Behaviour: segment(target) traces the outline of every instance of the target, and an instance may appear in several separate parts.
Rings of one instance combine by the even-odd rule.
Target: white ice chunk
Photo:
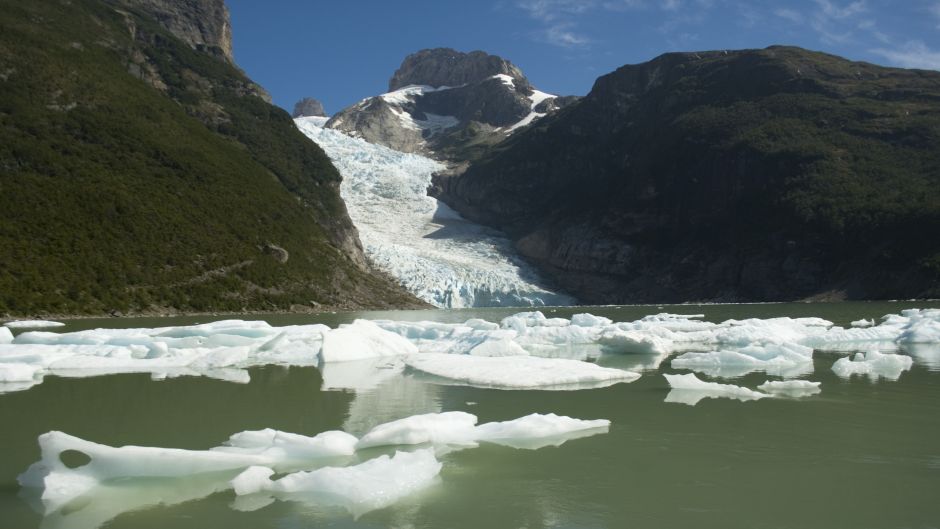
[[[603,419],[595,420],[584,420],[553,414],[534,414],[508,421],[486,423],[476,427],[474,435],[476,440],[509,446],[516,448],[535,449],[547,446],[556,446],[575,438],[590,436],[599,433],[606,433],[611,422]]]
[[[672,340],[658,336],[649,332],[633,330],[625,330],[618,328],[612,328],[607,330],[599,337],[598,341],[607,348],[616,352],[625,353],[664,355],[671,353],[675,347]]]
[[[525,356],[497,357],[478,357],[467,355],[419,354],[406,358],[406,364],[414,370],[467,385],[503,389],[578,389],[602,387],[622,382],[631,382],[639,378],[639,374],[623,370],[604,368],[594,364],[574,360]]]
[[[32,364],[13,362],[8,363],[0,361],[0,383],[21,382],[31,382],[35,380],[42,367]]]
[[[243,493],[265,491],[272,492],[285,499],[307,500],[322,505],[337,505],[343,507],[355,516],[377,509],[386,507],[432,484],[442,466],[431,449],[423,449],[412,452],[396,452],[393,457],[384,455],[354,466],[342,467],[327,467],[308,472],[295,472],[275,481],[270,480],[271,471],[256,468],[247,470],[233,481]]]
[[[5,327],[0,327],[0,344],[8,344],[12,342],[14,338],[12,332],[9,328]]]
[[[697,378],[694,373],[687,374],[664,374],[672,390],[667,396],[666,402],[677,402],[685,404],[694,405],[704,398],[730,398],[742,401],[758,400],[769,395],[740,386],[703,381]]]
[[[853,358],[847,357],[841,358],[834,363],[832,369],[839,377],[848,378],[856,374],[866,375],[873,380],[883,377],[889,380],[897,380],[902,372],[910,369],[914,360],[909,356],[898,354],[885,354],[872,350],[865,353],[856,353]]]
[[[233,434],[227,445],[207,450],[194,450],[133,446],[113,447],[84,440],[55,430],[39,436],[41,459],[19,476],[17,481],[24,487],[41,489],[41,498],[46,509],[51,512],[60,509],[72,500],[88,493],[103,483],[122,478],[175,478],[207,473],[241,470],[250,466],[262,466],[278,468],[292,468],[299,463],[323,458],[349,456],[357,439],[342,432],[324,432],[313,438],[271,430]],[[67,451],[78,451],[91,460],[78,468],[70,468],[61,460],[61,454]]]
[[[345,324],[325,334],[320,354],[320,363],[359,360],[378,357],[401,356],[417,353],[418,349],[409,341],[394,333],[384,330],[373,322],[366,320],[356,320],[351,324]]]
[[[214,451],[238,454],[246,454],[262,456],[281,465],[287,465],[298,462],[307,462],[311,460],[349,456],[354,455],[357,437],[341,431],[329,431],[310,437],[293,433],[283,432],[268,428],[260,431],[247,431],[232,435],[223,445],[212,449]]]
[[[612,320],[608,318],[594,315],[587,313],[580,313],[572,316],[571,321],[571,325],[583,327],[591,327],[606,326],[612,324]]]
[[[48,328],[65,326],[65,323],[55,321],[41,320],[18,320],[4,323],[5,327],[18,329],[25,328]]]
[[[875,325],[874,319],[862,319],[856,320],[851,322],[851,327],[862,328],[870,327]]]
[[[728,350],[698,353],[694,352],[686,353],[672,360],[671,366],[678,369],[688,369],[715,376],[740,376],[755,371],[760,371],[783,376],[790,374],[797,375],[813,371],[813,349],[793,343],[753,345],[736,350]]]
[[[772,394],[778,394],[795,397],[810,396],[820,392],[820,382],[816,382],[803,380],[791,380],[787,381],[768,381],[756,387],[761,391]]]
[[[439,444],[470,444],[474,442],[477,417],[468,413],[456,411],[448,412],[417,415],[383,424],[377,426],[363,436],[359,441],[355,448],[360,449],[378,446],[397,445],[408,445],[428,443]]]
[[[231,485],[237,495],[245,495],[257,493],[271,486],[271,478],[276,472],[272,469],[267,467],[257,466],[251,466],[238,475],[231,481]]]

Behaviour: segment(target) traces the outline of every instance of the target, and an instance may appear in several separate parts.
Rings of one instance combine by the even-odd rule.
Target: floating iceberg
[[[477,416],[463,412],[446,412],[413,416],[377,426],[362,437],[357,445],[357,449],[381,446],[422,444],[429,443],[437,445],[474,446],[479,442],[487,442],[519,448],[533,449],[551,445],[559,445],[570,439],[606,432],[610,424],[609,420],[584,420],[550,414],[545,415],[537,413],[509,421],[494,422],[477,425]]]
[[[37,320],[18,320],[4,323],[3,326],[10,328],[22,329],[27,328],[48,328],[65,326],[65,324],[57,321]]]
[[[122,478],[170,478],[227,471],[237,471],[256,465],[275,467],[291,466],[302,460],[349,455],[350,442],[336,438],[341,432],[327,432],[313,438],[267,430],[260,432],[247,432],[233,436],[228,445],[209,450],[191,450],[133,446],[113,447],[88,441],[60,432],[52,431],[39,436],[42,458],[17,478],[22,487],[41,489],[41,500],[48,511],[58,510],[72,500],[88,493],[104,482]],[[62,452],[77,451],[88,457],[90,461],[76,468],[69,468],[61,459]]]
[[[856,374],[867,375],[870,379],[875,380],[882,377],[892,381],[898,379],[903,371],[909,370],[914,360],[909,356],[898,354],[884,354],[872,349],[866,353],[857,353],[852,357],[843,357],[835,362],[832,369],[839,377],[848,378]]]
[[[616,369],[604,368],[594,364],[574,360],[525,356],[495,357],[476,357],[468,355],[456,355],[427,353],[411,356],[405,360],[406,364],[415,371],[442,378],[454,383],[482,387],[501,389],[525,389],[570,390],[603,387],[622,382],[631,382],[641,377],[637,373]]]
[[[391,457],[384,455],[353,466],[343,467],[329,467],[293,473],[276,480],[271,480],[274,470],[262,467],[253,467],[246,470],[231,482],[238,495],[266,492],[274,493],[283,499],[292,499],[313,502],[319,505],[334,505],[343,507],[355,516],[388,506],[432,484],[443,466],[430,448],[411,452],[397,452]]]
[[[568,318],[549,318],[537,311],[517,313],[496,323],[477,319],[456,323],[357,320],[334,329],[321,325],[272,326],[262,321],[227,320],[192,326],[128,329],[100,329],[63,333],[33,330],[14,337],[6,327],[0,331],[0,392],[24,389],[40,383],[47,374],[75,377],[134,372],[150,373],[154,379],[181,376],[206,376],[234,382],[249,382],[248,368],[261,365],[318,366],[324,371],[324,388],[371,388],[403,372],[406,360],[413,370],[472,385],[509,388],[596,387],[633,378],[637,375],[582,362],[593,359],[615,366],[622,362],[609,360],[616,355],[635,355],[639,360],[621,367],[656,369],[670,354],[679,353],[671,365],[715,376],[738,376],[754,371],[790,378],[813,372],[813,350],[894,350],[915,348],[928,365],[940,364],[930,346],[940,345],[940,309],[912,310],[884,317],[879,325],[846,329],[819,318],[784,318],[733,320],[717,323],[700,321],[700,315],[654,314],[632,322],[618,322],[584,313]]]
[[[383,424],[372,429],[361,438],[356,447],[360,449],[372,447],[394,445],[409,445],[429,443],[440,444],[473,445],[475,438],[477,417],[468,413],[456,411],[448,412],[417,415]]]
[[[782,395],[794,397],[810,396],[820,392],[820,382],[816,382],[803,380],[791,380],[787,381],[767,381],[756,388],[766,393],[777,395]]]
[[[798,376],[813,372],[813,350],[808,347],[791,343],[781,344],[753,345],[734,350],[697,353],[693,352],[686,353],[672,360],[671,366],[678,369],[688,369],[712,376],[728,377],[741,376],[756,371],[763,371],[769,374],[784,376]]]
[[[519,419],[476,426],[477,417],[460,411],[412,416],[377,426],[360,440],[343,431],[327,431],[311,437],[268,429],[235,433],[223,445],[205,451],[135,446],[111,447],[53,431],[39,436],[41,458],[17,478],[21,486],[39,494],[46,515],[71,527],[97,527],[126,510],[159,503],[179,503],[233,487],[240,497],[263,492],[281,499],[307,501],[322,505],[340,505],[356,515],[388,505],[430,484],[441,468],[432,449],[379,457],[353,466],[327,467],[323,465],[349,462],[357,450],[378,446],[420,444],[474,446],[481,441],[528,449],[561,444],[567,440],[606,432],[609,420],[586,421],[563,416],[533,414]],[[66,452],[80,452],[88,461],[72,469],[61,458]],[[272,500],[244,500],[237,503],[240,509],[258,507]],[[294,472],[276,480],[270,479],[276,472]]]
[[[694,373],[688,374],[664,374],[672,390],[667,396],[665,401],[681,403],[694,406],[701,400],[707,398],[729,398],[744,401],[756,400],[767,397],[767,394],[759,392],[740,386],[701,381]]]

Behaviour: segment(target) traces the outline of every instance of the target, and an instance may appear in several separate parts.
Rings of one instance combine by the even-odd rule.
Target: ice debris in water
[[[879,325],[844,329],[819,318],[782,318],[731,320],[719,323],[702,321],[700,315],[654,314],[632,322],[616,322],[588,314],[577,314],[570,318],[549,318],[539,311],[517,313],[497,323],[476,319],[455,323],[356,320],[333,330],[323,324],[274,327],[262,321],[229,320],[191,326],[130,329],[100,329],[63,333],[40,331],[25,332],[15,337],[4,327],[0,333],[0,392],[20,390],[42,382],[44,375],[83,376],[130,372],[150,373],[155,379],[198,374],[234,382],[249,382],[247,368],[260,365],[319,366],[327,372],[326,366],[358,361],[358,373],[372,373],[360,379],[373,384],[401,373],[404,359],[416,370],[481,386],[526,388],[559,386],[594,387],[635,377],[626,371],[606,371],[581,362],[612,354],[635,354],[645,359],[639,365],[655,367],[670,354],[683,353],[671,365],[715,376],[738,376],[757,370],[776,376],[797,377],[812,372],[813,350],[840,350],[918,348],[918,357],[940,365],[936,355],[924,347],[940,344],[940,309],[910,310],[884,317]],[[353,367],[332,369],[335,380],[350,382],[357,376]],[[499,373],[502,368],[511,369],[512,375]]]
[[[377,426],[364,435],[357,445],[357,449],[381,446],[422,444],[474,446],[479,442],[487,442],[521,448],[534,448],[551,445],[558,445],[569,439],[605,432],[611,423],[607,420],[584,420],[552,414],[534,414],[508,421],[487,423],[477,426],[477,416],[464,412],[445,412],[413,416]]]
[[[856,374],[866,375],[873,380],[883,377],[889,380],[897,380],[902,372],[910,369],[914,360],[909,356],[898,354],[885,354],[875,350],[871,350],[866,353],[857,353],[852,357],[842,357],[834,363],[832,369],[839,377],[848,378]]]
[[[757,389],[770,394],[794,397],[810,396],[820,392],[820,382],[801,380],[790,380],[786,381],[767,381],[757,387]]]
[[[65,323],[55,321],[41,320],[17,320],[4,323],[3,326],[10,328],[22,329],[27,328],[48,328],[65,326]]]
[[[17,478],[21,486],[39,491],[46,514],[77,519],[74,513],[84,511],[93,528],[123,511],[122,504],[132,507],[150,504],[136,496],[149,490],[182,491],[168,495],[185,502],[232,486],[239,496],[266,491],[284,499],[312,500],[324,505],[340,505],[355,514],[382,507],[429,484],[441,469],[432,449],[379,457],[354,466],[326,467],[322,465],[349,462],[357,449],[379,446],[427,444],[471,447],[482,441],[529,449],[560,444],[570,439],[606,432],[609,420],[581,420],[563,416],[534,414],[514,420],[476,425],[477,417],[460,411],[408,417],[375,427],[361,439],[341,431],[327,431],[311,437],[268,429],[235,433],[223,445],[205,451],[135,446],[112,447],[53,431],[38,437],[42,457]],[[85,455],[89,461],[72,469],[63,462],[62,453],[75,451]],[[143,487],[137,478],[162,479]],[[296,471],[277,480],[270,480],[274,473]],[[76,507],[72,500],[87,498]],[[164,496],[158,495],[151,503],[159,503]],[[100,499],[101,506],[88,508]],[[320,466],[314,471],[298,471]]]
[[[672,390],[667,396],[665,401],[694,405],[704,398],[729,398],[744,401],[756,400],[768,397],[767,394],[759,392],[740,386],[703,381],[697,378],[694,373],[687,374],[664,374]]]
[[[601,367],[595,364],[575,360],[527,356],[479,357],[431,353],[411,356],[404,361],[413,370],[459,384],[500,389],[548,389],[571,390],[603,387],[622,382],[631,382],[639,378],[639,374],[629,371]]]

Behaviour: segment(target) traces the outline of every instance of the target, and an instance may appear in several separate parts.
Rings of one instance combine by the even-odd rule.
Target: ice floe
[[[363,436],[357,445],[357,449],[381,446],[425,444],[465,446],[475,446],[479,442],[486,442],[514,447],[531,449],[552,445],[559,445],[570,439],[606,432],[611,422],[604,420],[585,420],[551,414],[534,414],[508,421],[487,423],[477,426],[477,416],[463,412],[445,412],[413,416],[377,426]]]
[[[692,373],[687,374],[663,374],[672,389],[664,401],[687,404],[694,406],[701,400],[707,398],[729,398],[744,401],[750,401],[765,398],[767,394],[759,392],[740,386],[702,381]]]
[[[786,381],[767,381],[756,388],[768,394],[781,395],[795,397],[810,396],[820,392],[820,382],[816,382],[803,380],[790,380]]]
[[[603,387],[622,382],[631,382],[639,378],[639,374],[625,370],[605,368],[594,364],[575,360],[526,356],[494,357],[475,357],[468,355],[459,355],[429,353],[410,356],[404,361],[413,370],[437,377],[451,383],[498,389],[522,389],[571,390]]]
[[[295,499],[328,506],[333,505],[343,507],[355,516],[388,506],[431,485],[443,466],[430,448],[410,452],[397,452],[392,456],[384,455],[353,466],[341,467],[326,467],[311,471],[294,472],[276,480],[271,480],[274,470],[262,467],[253,467],[246,470],[231,482],[238,495],[268,492],[277,494],[281,499]]]
[[[48,328],[65,326],[65,323],[55,321],[41,320],[17,320],[15,321],[10,321],[3,324],[5,327],[18,329],[33,328]]]
[[[801,376],[813,372],[813,352],[811,348],[791,343],[752,345],[735,350],[725,350],[699,353],[689,352],[681,355],[671,361],[672,368],[693,370],[710,376],[729,377],[739,377],[754,371],[763,371],[769,374],[787,377]]]
[[[832,369],[839,377],[848,378],[856,374],[867,375],[872,381],[882,377],[889,380],[898,380],[903,371],[911,369],[913,361],[912,357],[900,354],[889,354],[881,353],[875,350],[871,350],[865,353],[857,353],[853,356],[840,358],[833,364]]]

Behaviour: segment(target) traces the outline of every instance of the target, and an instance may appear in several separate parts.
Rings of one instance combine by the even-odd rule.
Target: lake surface
[[[896,381],[838,378],[830,368],[844,354],[816,353],[813,380],[822,382],[822,393],[801,399],[778,398],[749,402],[708,398],[693,406],[663,402],[670,389],[660,373],[685,372],[670,369],[668,360],[633,383],[575,391],[515,391],[443,385],[411,376],[393,378],[373,389],[325,391],[318,368],[252,368],[250,384],[239,384],[206,378],[185,377],[153,382],[145,373],[74,379],[51,376],[29,390],[0,395],[0,527],[206,528],[316,527],[513,528],[557,527],[586,528],[932,528],[940,526],[940,353],[934,346],[911,351],[915,365]],[[415,414],[456,410],[474,413],[483,422],[509,420],[536,412],[612,421],[609,432],[534,451],[491,445],[441,455],[443,469],[437,484],[390,507],[355,518],[341,509],[280,500],[262,507],[241,502],[231,490],[216,492],[230,475],[170,480],[131,480],[103,487],[87,502],[45,518],[34,510],[35,500],[20,490],[15,477],[39,458],[37,435],[54,429],[104,444],[206,449],[241,431],[269,428],[309,435],[338,428],[359,436],[376,424]],[[911,307],[940,307],[938,302],[543,308],[547,316],[567,317],[583,311],[625,322],[660,312],[703,315],[710,321],[750,317],[819,316],[842,326],[861,318],[875,318]],[[475,317],[496,321],[520,309],[465,310],[257,316],[275,325],[319,322],[334,326],[358,318],[459,322]],[[152,327],[212,321],[222,317],[76,320],[56,332],[101,327]],[[753,387],[772,377],[759,373],[721,382]],[[629,367],[631,358],[600,358],[601,365]]]

